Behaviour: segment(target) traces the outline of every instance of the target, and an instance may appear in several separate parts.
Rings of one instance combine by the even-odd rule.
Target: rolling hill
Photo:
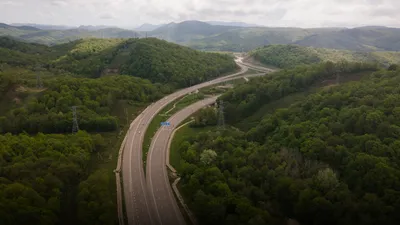
[[[189,125],[184,128],[187,133],[181,133],[173,151],[179,156],[182,192],[191,210],[201,224],[213,225],[228,224],[232,225],[247,224],[303,224],[324,225],[379,224],[394,225],[398,224],[399,216],[397,210],[400,206],[399,186],[400,182],[400,159],[399,155],[400,143],[400,103],[398,99],[400,91],[400,71],[379,70],[370,65],[348,64],[344,68],[341,64],[321,63],[278,72],[273,75],[256,78],[231,89],[220,98],[224,103],[224,113],[226,125],[223,131],[216,126],[204,126],[199,129]],[[216,124],[216,113],[206,117],[203,112],[204,123]],[[331,68],[336,67],[342,71],[340,80],[335,79],[337,72]],[[248,122],[247,116],[252,116],[256,113],[260,113],[257,119]],[[241,129],[236,122],[246,125],[248,129]]]
[[[198,83],[234,70],[236,69],[236,65],[231,56],[215,53],[207,53],[198,51],[182,46],[154,38],[130,39],[84,39],[50,47],[38,44],[33,44],[16,41],[10,38],[2,37],[0,40],[0,63],[6,63],[14,65],[35,67],[40,64],[47,68],[58,71],[65,71],[82,76],[95,78],[105,76],[111,74],[121,74],[139,77],[152,81],[171,85],[175,87],[183,87]]]
[[[252,27],[217,25],[212,25],[207,23],[196,21],[186,21],[181,23],[172,23],[161,27],[149,33],[150,36],[156,37],[202,50],[223,51],[249,51],[260,46],[272,44],[297,44],[303,46],[308,46],[339,49],[345,49],[359,51],[396,51],[400,50],[400,28],[376,27],[360,27],[351,29],[338,27],[328,28],[310,28],[310,29],[283,27]]]
[[[308,64],[324,62],[324,61],[339,62],[344,60],[351,62],[376,62],[384,66],[387,66],[391,64],[395,64],[400,62],[400,52],[380,51],[373,51],[369,52],[363,51],[355,51],[332,49],[323,48],[307,47],[296,45],[269,45],[254,50],[250,52],[248,60],[254,59],[264,64],[282,68],[289,68],[294,67],[300,64]]]
[[[351,29],[346,29],[334,32],[330,32],[322,34],[318,34],[310,36],[302,40],[296,41],[295,44],[306,46],[320,47],[327,48],[344,49],[364,51],[367,50],[389,50],[396,51],[400,50],[400,29],[396,28],[380,27],[373,27],[369,26],[367,27],[362,27]]]
[[[35,27],[25,26],[12,26],[5,24],[0,24],[0,36],[8,36],[13,37],[19,40],[30,42],[38,43],[48,45],[52,45],[64,43],[84,38],[130,38],[139,37],[139,33],[135,31],[118,28],[98,28],[89,26],[71,29],[52,30],[42,30]]]
[[[400,28],[376,27],[377,26],[360,27],[351,29],[338,27],[334,28],[309,28],[309,29],[285,27],[243,27],[244,25],[240,23],[219,23],[211,22],[212,24],[199,21],[185,21],[180,23],[171,23],[161,26],[145,25],[138,30],[142,31],[135,31],[118,28],[111,28],[95,27],[95,29],[89,26],[71,29],[51,30],[41,30],[35,27],[25,26],[12,26],[4,24],[0,24],[0,36],[11,36],[23,41],[33,42],[50,45],[64,43],[83,38],[117,38],[154,37],[190,47],[198,50],[215,51],[250,51],[258,47],[273,44],[296,44],[302,46],[307,46],[325,48],[354,50],[355,51],[400,51]]]
[[[148,33],[149,36],[155,37],[169,41],[172,41],[178,43],[186,43],[190,41],[195,39],[199,39],[215,35],[237,28],[237,27],[213,25],[203,22],[197,21],[185,21],[180,23],[171,23],[156,29]]]
[[[221,73],[236,69],[233,59],[225,55],[206,53],[152,38],[142,39],[91,39],[79,40],[60,45],[50,46],[22,42],[6,37],[0,37],[0,202],[8,207],[0,207],[1,224],[93,224],[118,225],[114,168],[117,163],[119,147],[131,122],[144,108],[177,88],[208,79]],[[80,131],[73,130],[73,106],[76,106],[77,121]],[[92,71],[98,72],[102,76],[94,78]]]

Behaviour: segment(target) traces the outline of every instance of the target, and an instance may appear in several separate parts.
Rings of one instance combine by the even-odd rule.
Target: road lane
[[[149,201],[149,194],[145,178],[142,157],[142,147],[144,135],[151,121],[166,105],[183,96],[196,90],[209,86],[230,80],[242,78],[240,76],[248,71],[248,67],[240,63],[242,59],[236,59],[237,64],[241,67],[240,72],[223,77],[217,78],[213,80],[180,90],[163,98],[147,107],[132,123],[126,137],[126,142],[120,154],[121,160],[121,165],[117,166],[116,173],[121,170],[123,185],[123,191],[125,202],[127,216],[128,221],[128,225],[157,225],[161,219],[161,214],[158,218],[156,208],[158,207],[153,201]],[[120,185],[117,184],[117,196],[121,196]],[[122,203],[120,198],[118,198],[118,209],[122,208]],[[150,196],[154,196],[152,192]]]
[[[156,133],[152,141],[147,159],[146,178],[150,195],[150,201],[154,202],[156,214],[154,215],[158,220],[158,225],[185,225],[185,221],[181,213],[173,193],[168,177],[168,173],[166,165],[166,157],[169,140],[174,129],[176,127],[184,120],[196,111],[215,102],[218,96],[215,96],[195,103],[183,109],[171,117],[168,121],[171,125],[168,127],[161,127]]]

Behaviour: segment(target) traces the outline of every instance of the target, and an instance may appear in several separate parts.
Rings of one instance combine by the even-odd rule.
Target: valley
[[[400,213],[400,109],[398,84],[400,80],[400,29],[381,26],[304,28],[259,26],[253,23],[187,20],[179,22],[148,24],[132,29],[109,26],[60,26],[17,23],[0,25],[0,223],[6,225],[65,225],[69,224],[86,225],[170,225],[265,225],[276,224],[353,225],[398,224]]]

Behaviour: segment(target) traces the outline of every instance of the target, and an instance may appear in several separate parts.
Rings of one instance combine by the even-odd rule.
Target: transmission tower
[[[222,130],[226,129],[225,128],[225,126],[224,111],[223,100],[220,100],[218,114],[218,127]]]
[[[72,108],[73,114],[73,122],[72,133],[74,133],[78,132],[79,128],[77,118],[77,112],[76,110],[77,106],[73,106]]]
[[[43,84],[40,73],[39,71],[37,74],[37,87],[38,89],[42,89],[43,88]]]

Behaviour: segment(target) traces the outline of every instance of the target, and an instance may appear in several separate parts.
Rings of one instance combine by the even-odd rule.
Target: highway
[[[118,212],[120,223],[122,223],[122,198],[124,198],[128,225],[157,225],[160,220],[155,216],[157,211],[153,201],[149,201],[149,194],[145,178],[142,159],[142,147],[144,135],[150,123],[157,113],[169,103],[189,93],[202,88],[230,80],[241,78],[241,75],[248,71],[248,66],[241,64],[241,57],[235,60],[241,68],[240,72],[228,76],[222,77],[184,89],[175,92],[152,104],[143,111],[131,124],[120,151],[117,167],[115,171],[117,177],[122,172],[122,179],[123,183],[122,188],[117,178],[117,190]],[[123,197],[121,190],[123,187]]]
[[[153,201],[155,206],[155,213],[154,217],[159,221],[155,224],[170,225],[185,225],[185,221],[175,199],[169,180],[166,164],[166,155],[168,151],[168,143],[174,128],[178,126],[182,121],[188,117],[194,112],[207,105],[214,103],[219,96],[215,96],[195,103],[173,115],[168,121],[171,125],[168,127],[161,127],[156,133],[152,141],[147,158],[146,178],[150,195],[150,201]]]

